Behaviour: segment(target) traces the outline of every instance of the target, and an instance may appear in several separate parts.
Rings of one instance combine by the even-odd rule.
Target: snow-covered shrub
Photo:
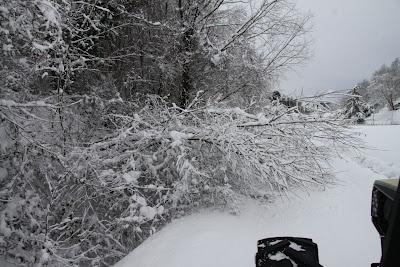
[[[0,202],[0,248],[3,253],[27,265],[61,263],[73,266],[106,266],[112,264],[137,246],[172,218],[183,215],[197,207],[214,206],[235,208],[244,195],[262,199],[276,192],[285,192],[295,187],[321,186],[330,181],[328,159],[335,148],[353,146],[355,141],[346,131],[341,121],[332,115],[313,113],[312,116],[296,112],[297,107],[289,108],[278,103],[264,106],[256,115],[244,109],[227,107],[222,104],[210,101],[205,105],[197,98],[184,110],[158,96],[148,96],[144,103],[123,101],[118,95],[110,100],[87,96],[66,98],[60,103],[57,96],[43,101],[32,101],[20,103],[15,100],[0,100],[0,120],[12,145],[2,150],[1,158],[9,162],[1,167],[8,176],[1,181]]]
[[[373,109],[369,104],[362,100],[362,96],[358,93],[358,87],[356,86],[350,93],[350,94],[345,101],[343,109],[341,111],[342,115],[347,119],[351,120],[354,123],[364,123],[365,119],[366,118],[372,115],[373,111]]]

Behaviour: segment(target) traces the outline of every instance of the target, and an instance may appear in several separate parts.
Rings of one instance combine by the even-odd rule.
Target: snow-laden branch
[[[262,107],[256,115],[249,108],[227,107],[224,103],[210,102],[204,105],[199,94],[185,109],[174,105],[157,96],[148,96],[142,104],[85,97],[76,105],[63,104],[64,122],[68,127],[61,128],[51,121],[53,114],[51,109],[60,105],[37,101],[22,103],[2,100],[0,110],[6,119],[18,123],[16,137],[29,141],[24,143],[23,159],[12,183],[18,183],[26,187],[23,191],[33,191],[26,198],[30,203],[22,202],[20,195],[10,191],[0,191],[0,199],[5,203],[7,212],[0,212],[0,219],[5,222],[2,230],[6,235],[7,245],[10,250],[18,245],[8,235],[14,228],[14,218],[6,213],[14,206],[20,207],[18,217],[31,227],[29,231],[36,227],[41,230],[26,242],[37,239],[41,249],[37,253],[37,257],[48,263],[56,262],[92,265],[97,262],[110,265],[137,246],[169,220],[200,206],[227,206],[234,209],[243,197],[262,199],[289,192],[294,188],[322,187],[332,181],[328,162],[332,155],[350,147],[358,148],[358,141],[346,128],[345,123],[333,114],[313,113],[308,115],[274,102]],[[91,109],[91,115],[84,125],[82,121]],[[32,173],[31,169],[35,164],[38,174]]]
[[[0,99],[0,107],[17,108],[39,107],[44,108],[49,108],[53,109],[57,107],[53,105],[46,103],[43,101],[33,101],[25,103],[19,103],[12,100],[8,100]]]

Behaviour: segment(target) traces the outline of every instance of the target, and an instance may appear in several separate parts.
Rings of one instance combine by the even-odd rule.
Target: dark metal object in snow
[[[400,192],[399,179],[386,179],[375,181],[372,192],[371,209],[371,213],[372,221],[377,230],[380,235],[381,239],[382,255],[380,263],[371,264],[372,267],[396,267],[400,266]]]
[[[268,238],[260,240],[257,243],[258,250],[256,254],[256,267],[291,267],[295,266],[302,267],[323,267],[319,264],[318,253],[318,248],[317,244],[313,243],[312,239],[292,237],[277,237],[273,238]]]

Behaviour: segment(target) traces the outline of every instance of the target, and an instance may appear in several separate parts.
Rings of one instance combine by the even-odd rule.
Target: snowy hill
[[[138,248],[118,263],[115,267],[154,267],[158,266],[169,267],[205,267],[253,267],[257,240],[262,238],[287,235],[291,235],[311,238],[318,244],[321,264],[325,266],[367,266],[380,260],[380,243],[378,234],[371,223],[370,212],[370,196],[373,180],[400,176],[400,126],[362,126],[355,128],[371,148],[362,154],[349,155],[347,159],[336,159],[333,163],[336,171],[337,183],[328,187],[323,191],[298,192],[285,198],[279,199],[267,207],[262,207],[251,201],[243,205],[241,216],[233,216],[223,212],[205,211],[175,221],[147,240]]]

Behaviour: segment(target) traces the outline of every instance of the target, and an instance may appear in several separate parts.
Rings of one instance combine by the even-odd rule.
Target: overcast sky
[[[281,90],[287,93],[291,93],[296,90],[296,95],[303,90],[306,95],[325,90],[340,90],[350,88],[362,79],[370,77],[372,73],[384,63],[390,64],[396,57],[400,57],[400,0],[297,0],[299,9],[309,11],[314,15],[313,22],[314,28],[311,34],[314,40],[313,58],[307,63],[305,67],[297,68],[296,72],[289,73],[286,78],[281,84]]]

